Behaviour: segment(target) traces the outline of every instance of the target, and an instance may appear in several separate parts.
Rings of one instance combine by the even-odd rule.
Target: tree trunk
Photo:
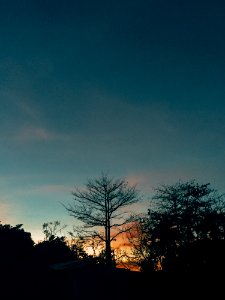
[[[106,249],[105,247],[106,255],[106,265],[109,270],[112,266],[112,262],[111,249],[110,230],[110,219],[107,211],[107,218],[105,232],[106,230]]]
[[[112,266],[112,263],[111,250],[110,240],[109,238],[106,242],[106,265],[109,270]]]

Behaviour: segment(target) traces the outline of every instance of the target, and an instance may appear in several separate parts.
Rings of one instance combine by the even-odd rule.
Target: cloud
[[[23,119],[33,119],[31,120],[37,119],[41,117],[41,111],[39,106],[33,101],[31,97],[28,96],[24,93],[18,90],[9,89],[1,90],[0,89],[0,94],[6,111],[8,115],[16,116],[14,114],[16,113],[17,116],[22,116]]]
[[[37,125],[30,123],[28,123],[28,124],[18,128],[14,133],[12,136],[15,141],[25,143],[23,142],[36,141],[57,141],[62,142],[62,141],[66,142],[70,142],[73,138],[80,139],[80,137],[73,133],[67,133],[50,130],[48,128],[41,125]]]
[[[2,202],[0,204],[0,215],[1,221],[6,216],[9,210],[9,204]]]
[[[39,185],[41,186],[37,186],[33,187],[31,191],[34,192],[43,193],[41,192],[47,193],[64,192],[68,192],[68,187],[67,187],[64,185]]]
[[[22,113],[28,117],[32,118],[37,118],[40,114],[39,110],[38,109],[31,101],[23,100],[17,100],[15,103],[18,108],[21,112]]]
[[[22,128],[16,133],[16,140],[19,141],[23,142],[30,141],[45,141],[52,140],[56,138],[56,135],[53,133],[42,127],[28,126],[26,126]]]
[[[128,180],[129,185],[136,185],[138,186],[139,184],[143,184],[147,183],[148,179],[148,176],[147,175],[143,173],[138,173],[140,174],[129,174],[126,178],[127,182]]]
[[[15,217],[14,212],[17,211],[16,205],[12,204],[8,198],[1,195],[0,196],[0,222],[3,224],[8,224],[15,225],[18,223]]]
[[[150,170],[142,171],[141,173],[131,174],[126,177],[129,184],[134,185],[132,184],[137,184],[137,188],[147,193],[154,193],[155,188],[156,188],[162,185],[167,185],[174,184],[180,180],[185,180],[183,181],[194,179],[196,176],[197,172],[193,167],[179,166],[175,166],[168,168],[167,166],[159,165],[160,166],[155,166]]]
[[[43,140],[47,140],[52,138],[52,136],[46,129],[42,128],[25,128],[22,133],[22,136],[26,139],[32,139]]]
[[[33,185],[26,188],[26,190],[22,189],[17,191],[21,197],[21,195],[31,195],[44,194],[53,194],[58,193],[56,194],[67,192],[65,193],[70,193],[70,188],[64,185],[56,184],[52,184],[47,185]]]

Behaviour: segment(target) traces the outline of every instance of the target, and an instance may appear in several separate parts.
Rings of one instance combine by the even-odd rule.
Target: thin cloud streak
[[[18,222],[18,213],[20,210],[20,209],[17,204],[13,203],[12,200],[13,199],[10,199],[8,195],[6,196],[1,194],[0,197],[0,221],[2,224],[6,224],[15,225],[22,222]]]
[[[25,127],[19,130],[16,135],[16,140],[21,142],[32,141],[47,141],[51,140],[55,138],[55,135],[44,128],[40,127],[35,127],[27,126],[29,127]]]
[[[61,193],[68,195],[70,195],[72,188],[65,185],[57,184],[46,184],[41,185],[28,185],[25,190],[19,187],[15,189],[14,190],[13,195],[16,195],[20,197],[23,195],[27,195],[25,196],[32,195],[42,195],[43,197],[48,196],[51,194],[53,195]]]
[[[29,193],[41,194],[43,193],[47,194],[52,193],[70,193],[70,189],[67,186],[63,185],[51,184],[53,185],[42,185],[34,186],[30,189]]]
[[[34,105],[31,101],[23,100],[19,100],[15,102],[16,105],[20,111],[22,113],[27,117],[34,119],[35,118],[36,120],[39,116],[40,118],[40,112],[36,105]]]
[[[71,134],[65,134],[54,131],[52,131],[44,127],[40,126],[31,125],[27,125],[23,127],[22,127],[16,131],[15,131],[13,136],[13,140],[20,143],[36,141],[38,142],[45,141],[49,142],[53,141],[57,141],[59,142],[64,141],[68,141],[74,136]]]
[[[6,203],[4,199],[3,200],[1,196],[0,203],[0,220],[3,221],[6,219],[7,219],[8,215],[8,213],[11,209],[10,204]]]

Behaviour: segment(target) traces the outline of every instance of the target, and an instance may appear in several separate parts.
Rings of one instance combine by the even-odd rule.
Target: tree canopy
[[[7,224],[0,224],[0,264],[8,266],[24,262],[31,258],[34,242],[31,237],[31,233],[27,232],[22,228],[23,224],[18,224],[14,226]]]
[[[194,256],[187,257],[188,253],[187,249],[195,249],[198,247],[203,249],[202,245],[206,244],[212,247],[216,245],[216,240],[224,240],[225,234],[225,214],[224,197],[211,187],[209,183],[205,184],[200,184],[194,180],[185,182],[180,181],[173,185],[164,185],[155,189],[155,193],[152,198],[148,214],[140,219],[138,225],[138,234],[136,234],[136,240],[134,244],[136,256],[138,254],[143,267],[155,269],[159,267],[165,270],[186,269],[190,268],[191,261],[195,261]],[[198,256],[198,260],[204,260],[204,251],[202,251],[202,257]],[[192,264],[192,268],[196,267]]]

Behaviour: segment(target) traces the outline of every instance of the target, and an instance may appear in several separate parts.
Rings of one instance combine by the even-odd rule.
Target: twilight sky
[[[163,184],[171,184],[181,180],[195,179],[201,183],[209,183],[221,192],[225,192],[225,2],[217,0],[107,0],[0,0],[0,216],[0,220],[11,225],[24,224],[23,228],[32,233],[33,240],[42,237],[42,223],[59,219],[63,224],[72,225],[74,221],[59,202],[71,203],[73,186],[83,186],[88,178],[98,177],[103,170],[116,178],[126,178],[130,184],[137,183],[140,190],[150,197],[153,188]],[[140,207],[147,210],[147,201]]]

